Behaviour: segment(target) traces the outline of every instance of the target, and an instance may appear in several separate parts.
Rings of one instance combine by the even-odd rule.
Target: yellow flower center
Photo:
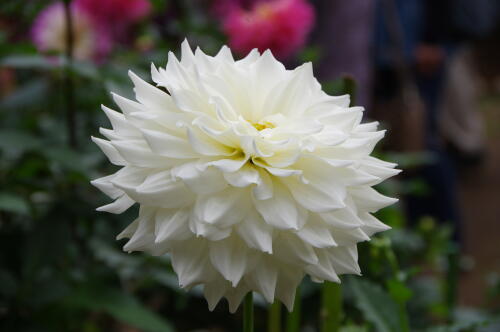
[[[275,126],[274,124],[267,121],[263,121],[265,122],[254,123],[252,124],[254,128],[255,128],[259,131],[269,128],[271,129],[276,127]]]

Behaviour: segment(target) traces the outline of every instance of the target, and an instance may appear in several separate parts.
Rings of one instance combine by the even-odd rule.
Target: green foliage
[[[88,138],[98,134],[98,126],[109,124],[100,110],[100,103],[113,107],[109,90],[131,98],[134,92],[126,74],[129,68],[145,79],[151,62],[164,66],[168,50],[178,53],[178,45],[185,36],[212,55],[225,40],[216,22],[207,15],[206,1],[152,0],[154,11],[149,22],[135,27],[137,38],[118,46],[112,57],[102,63],[67,61],[61,54],[49,57],[38,54],[28,38],[30,25],[34,18],[51,0],[38,1],[1,1],[0,8],[2,18],[15,18],[16,22],[0,32],[0,71],[13,76],[5,85],[0,86],[0,251],[0,331],[124,331],[130,327],[143,331],[173,331],[212,327],[225,331],[234,331],[236,325],[224,306],[209,314],[198,287],[187,293],[180,291],[168,258],[124,253],[114,238],[137,213],[134,209],[121,216],[107,215],[95,212],[96,207],[105,204],[106,198],[89,184],[90,180],[115,171]],[[341,332],[406,331],[409,323],[411,331],[472,331],[482,326],[486,320],[461,321],[456,317],[453,291],[442,286],[459,272],[443,265],[454,252],[450,242],[451,229],[428,217],[415,227],[409,227],[401,205],[381,210],[376,216],[394,229],[368,243],[359,244],[359,257],[364,277],[343,278],[343,287],[327,293],[335,295],[322,300],[333,307],[343,299],[342,313],[334,322]],[[293,316],[289,326],[312,326],[320,329],[320,286],[307,280],[301,285],[302,301],[300,315]],[[381,184],[377,190],[396,196],[410,193],[425,196],[430,190],[423,181],[398,179]],[[433,156],[428,154],[396,154],[377,151],[382,159],[397,162],[404,171],[433,161]],[[354,104],[356,88],[353,78],[344,77],[331,82],[323,82],[324,90],[331,94],[351,94]],[[70,109],[75,112],[77,147],[69,146],[67,114]],[[322,56],[320,47],[309,46],[299,56],[302,61],[316,61]],[[75,93],[73,106],[68,104],[63,95],[66,74],[71,78]],[[491,289],[491,302],[498,298],[500,281],[496,280]],[[426,276],[420,272],[432,268],[438,272]],[[257,320],[258,328],[266,324]],[[136,45],[151,45],[144,49]]]
[[[403,331],[402,327],[403,323],[400,319],[397,313],[398,309],[397,303],[393,299],[387,292],[383,290],[381,286],[365,279],[353,278],[349,278],[348,285],[354,296],[354,302],[356,306],[364,315],[367,320],[374,324],[376,331],[383,332],[394,332]]]
[[[137,299],[121,290],[104,287],[99,288],[94,285],[83,285],[63,300],[64,305],[78,309],[83,309],[93,311],[104,311],[118,320],[145,331],[156,332],[167,332],[174,331],[170,324],[146,307],[141,304]]]

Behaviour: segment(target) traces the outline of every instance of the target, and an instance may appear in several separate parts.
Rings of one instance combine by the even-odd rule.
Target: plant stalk
[[[289,332],[299,332],[300,327],[301,311],[301,290],[299,285],[296,290],[295,299],[293,308],[292,312],[288,313],[286,321],[286,331]]]
[[[334,332],[339,331],[341,323],[342,313],[342,292],[340,284],[327,281],[325,281],[323,285],[322,294],[321,322],[321,332]]]
[[[74,36],[73,31],[73,21],[71,7],[71,0],[64,1],[66,34],[65,35],[65,67],[63,72],[64,98],[66,113],[66,125],[67,129],[68,143],[71,148],[77,148],[76,127],[76,119],[74,97],[74,84],[71,73],[71,69],[73,60]]]
[[[253,292],[248,292],[244,299],[243,311],[244,309],[243,316],[243,332],[253,332],[254,330],[254,318],[253,297]]]
[[[280,332],[281,330],[281,303],[277,300],[275,300],[270,306],[268,310],[268,332]]]

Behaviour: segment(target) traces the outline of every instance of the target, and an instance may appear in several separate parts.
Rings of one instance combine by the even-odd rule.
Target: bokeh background
[[[43,0],[1,0],[0,5],[0,331],[238,331],[242,314],[228,315],[227,304],[222,303],[210,314],[198,288],[187,293],[179,289],[167,257],[153,257],[139,253],[125,254],[115,237],[138,213],[133,208],[122,215],[99,213],[94,208],[106,204],[107,198],[90,185],[90,180],[115,171],[91,140],[100,126],[109,127],[99,104],[113,105],[109,91],[133,98],[132,86],[126,74],[129,69],[148,80],[150,63],[165,66],[168,50],[178,54],[180,44],[186,37],[193,47],[199,46],[213,56],[223,44],[229,44],[238,58],[253,48],[269,49],[289,68],[310,60],[324,89],[331,94],[350,93],[354,103],[366,107],[366,118],[379,120],[389,132],[376,152],[381,158],[398,163],[404,173],[378,187],[379,191],[401,198],[401,202],[378,213],[379,218],[394,228],[359,246],[363,277],[343,277],[341,331],[500,331],[500,2],[493,0],[168,0],[77,0],[62,2]],[[300,288],[300,321],[291,321],[282,309],[282,327],[288,331],[320,331],[322,318],[320,309],[326,289],[306,278]],[[268,306],[258,297],[256,301],[256,331],[278,331],[268,325]]]

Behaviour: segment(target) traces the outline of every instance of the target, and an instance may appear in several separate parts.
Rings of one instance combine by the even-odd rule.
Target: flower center
[[[258,130],[259,131],[261,131],[265,129],[270,129],[275,128],[275,125],[273,123],[266,121],[262,121],[264,122],[252,123],[252,126]]]

